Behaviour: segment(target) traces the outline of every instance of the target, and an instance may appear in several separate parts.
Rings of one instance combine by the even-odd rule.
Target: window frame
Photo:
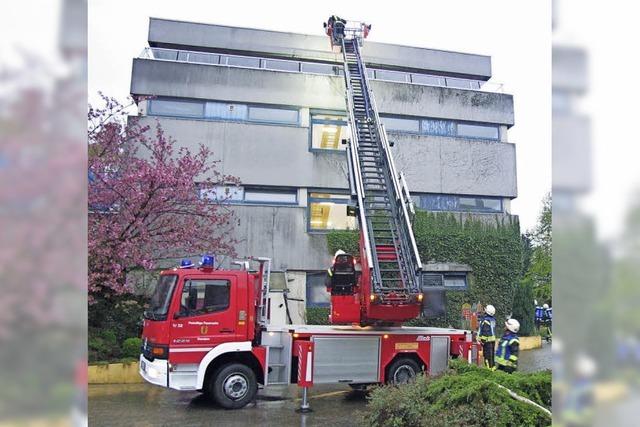
[[[338,125],[342,123],[342,121],[336,120],[314,119],[313,115],[327,115],[342,116],[345,118],[344,122],[344,126],[348,128],[349,125],[348,120],[348,114],[344,111],[338,111],[334,110],[330,111],[314,110],[309,110],[309,127],[308,148],[311,153],[320,153],[343,154],[346,152],[346,145],[344,149],[329,149],[317,148],[313,146],[313,124],[334,124]],[[350,138],[350,135],[346,136]]]
[[[497,196],[475,195],[452,194],[438,193],[412,193],[411,195],[417,210],[418,209],[423,211],[436,212],[454,212],[476,214],[505,214],[505,208],[504,197]],[[459,208],[459,200],[462,198],[471,198],[476,200],[476,207],[478,199],[485,199],[498,201],[500,205],[500,211],[485,208],[472,210]],[[442,209],[422,208],[422,197],[427,197],[430,196],[435,196],[455,198],[455,209]],[[415,197],[419,199],[419,203],[416,203]]]
[[[196,119],[205,120],[205,114],[206,100],[201,100],[190,98],[159,97],[154,99],[150,99],[148,103],[147,114],[148,116],[161,117],[177,118],[188,119]],[[154,104],[159,101],[162,102],[174,102],[183,103],[200,104],[202,112],[200,116],[196,115],[173,115],[169,114],[157,113],[154,110]]]
[[[311,227],[311,203],[316,202],[328,201],[337,204],[341,204],[345,205],[345,213],[346,211],[346,206],[351,203],[351,198],[348,190],[322,189],[308,189],[307,192],[306,217],[307,233],[312,234],[325,234],[334,230],[349,230],[347,229],[315,229]],[[348,197],[344,199],[336,198],[319,198],[310,196],[313,193],[317,193],[344,196]],[[355,223],[356,227],[354,230],[358,230],[358,222],[356,217]]]
[[[228,291],[226,305],[224,308],[212,311],[208,311],[202,312],[193,310],[186,305],[187,311],[180,317],[187,318],[203,316],[220,313],[227,311],[231,307],[232,297],[232,291],[231,280],[227,278],[223,279],[212,279],[193,277],[186,277],[183,284],[179,302],[178,313],[183,313],[182,309],[183,305],[183,299],[186,291],[191,289],[191,281],[212,282],[226,282],[226,286]],[[200,310],[204,309],[204,307]]]

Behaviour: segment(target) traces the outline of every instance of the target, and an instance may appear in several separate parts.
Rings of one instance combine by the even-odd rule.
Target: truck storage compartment
[[[315,347],[313,378],[315,383],[334,383],[338,382],[353,383],[379,382],[380,337],[374,336],[312,337]]]

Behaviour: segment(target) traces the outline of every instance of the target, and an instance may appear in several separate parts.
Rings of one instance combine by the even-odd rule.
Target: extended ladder
[[[413,206],[405,180],[395,167],[386,133],[378,114],[374,97],[368,82],[366,67],[360,53],[361,39],[356,31],[347,31],[342,43],[348,119],[351,130],[351,137],[347,150],[351,196],[357,201],[359,224],[363,242],[362,255],[368,261],[365,267],[370,269],[372,292],[383,304],[401,304],[410,300],[411,296],[420,293],[420,274],[422,266],[411,225],[409,212],[413,213]]]

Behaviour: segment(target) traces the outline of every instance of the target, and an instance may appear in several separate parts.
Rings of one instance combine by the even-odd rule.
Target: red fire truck
[[[420,372],[435,374],[445,369],[450,357],[472,358],[475,351],[471,333],[463,330],[421,327],[402,327],[402,323],[420,315],[429,291],[439,286],[436,275],[423,270],[411,225],[413,207],[405,179],[396,170],[385,131],[379,117],[360,51],[364,24],[358,24],[331,35],[332,43],[339,42],[343,53],[346,100],[351,139],[345,140],[353,211],[358,218],[360,237],[360,254],[337,253],[330,268],[327,288],[331,295],[331,325],[271,325],[269,321],[270,260],[263,258],[251,260],[260,267],[251,271],[249,261],[240,262],[241,269],[231,270],[214,269],[213,259],[205,256],[200,268],[177,268],[162,272],[144,321],[140,374],[150,383],[179,390],[197,390],[207,393],[223,408],[240,408],[253,400],[259,386],[297,384],[303,387],[303,409],[306,404],[306,389],[314,383],[346,383],[357,389],[372,384],[406,382]]]

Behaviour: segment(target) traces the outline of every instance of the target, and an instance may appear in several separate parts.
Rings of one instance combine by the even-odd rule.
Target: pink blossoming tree
[[[215,201],[200,197],[201,190],[224,184],[238,184],[237,178],[220,173],[209,149],[201,144],[195,154],[183,147],[177,148],[173,139],[165,134],[158,122],[155,127],[141,126],[137,117],[127,117],[128,106],[124,106],[114,99],[103,96],[104,106],[100,108],[88,107],[89,137],[88,240],[90,300],[97,296],[121,295],[133,291],[128,280],[132,271],[153,270],[164,259],[178,258],[188,254],[216,253],[233,254],[234,241],[228,235],[235,222],[233,212],[219,200]]]

